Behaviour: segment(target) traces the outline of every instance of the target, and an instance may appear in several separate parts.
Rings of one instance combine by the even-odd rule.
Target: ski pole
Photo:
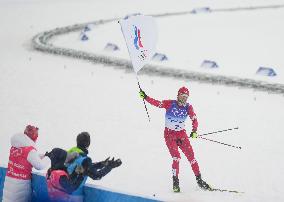
[[[144,106],[148,117],[149,122],[150,122],[150,118],[147,107],[145,101],[145,99],[143,99]],[[142,90],[138,79],[137,74],[136,77],[139,89]]]
[[[231,128],[217,131],[212,132],[199,135],[197,136],[199,137],[208,135],[213,134],[219,133],[232,130],[236,130],[240,128],[236,127],[235,128]]]
[[[217,141],[202,137],[198,137],[198,138],[203,139],[209,141],[210,141],[224,145],[231,147],[238,148],[236,149],[241,149],[241,147],[240,146],[236,146],[232,145]]]

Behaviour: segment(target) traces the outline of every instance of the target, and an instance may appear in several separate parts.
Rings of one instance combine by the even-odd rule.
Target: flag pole
[[[150,118],[147,107],[145,101],[145,99],[143,99],[144,106],[148,117],[149,122],[150,122]],[[142,90],[140,84],[137,74],[136,75],[137,83],[140,90],[141,91]]]

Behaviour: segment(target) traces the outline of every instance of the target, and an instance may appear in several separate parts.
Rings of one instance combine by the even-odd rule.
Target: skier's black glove
[[[139,96],[140,94],[140,98],[145,99],[147,98],[147,96],[145,92],[141,89],[140,88]]]
[[[107,165],[108,166],[112,168],[114,168],[119,167],[122,163],[123,162],[119,159],[114,160],[114,156],[111,160],[108,160]]]

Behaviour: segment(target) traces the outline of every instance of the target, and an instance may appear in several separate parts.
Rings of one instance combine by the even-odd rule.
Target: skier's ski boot
[[[179,181],[178,177],[177,176],[173,176],[173,191],[176,193],[180,192]]]
[[[201,175],[197,175],[199,176],[196,176],[197,183],[200,188],[204,190],[209,190],[209,191],[213,189],[209,186],[211,185],[208,185],[203,179],[202,181]]]

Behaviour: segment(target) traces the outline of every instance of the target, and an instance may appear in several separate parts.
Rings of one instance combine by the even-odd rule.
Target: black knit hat
[[[89,147],[90,143],[90,136],[88,132],[80,132],[82,133],[78,134],[76,141],[77,139],[77,147],[85,149]]]
[[[67,153],[66,151],[60,148],[53,148],[51,152],[47,153],[46,152],[46,156],[47,156],[50,158],[51,162],[51,168],[54,169],[60,169],[64,167],[64,163],[66,159]]]

